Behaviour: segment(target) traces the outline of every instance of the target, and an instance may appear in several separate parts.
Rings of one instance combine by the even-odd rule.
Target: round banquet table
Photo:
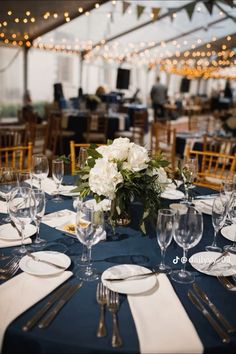
[[[41,329],[34,327],[30,332],[22,332],[21,327],[29,319],[46,303],[50,295],[26,311],[10,324],[5,334],[3,345],[3,354],[31,353],[36,354],[42,353],[46,354],[117,353],[131,354],[140,352],[138,337],[127,299],[126,295],[120,295],[120,308],[118,314],[120,332],[123,340],[123,346],[119,348],[111,348],[111,314],[106,312],[106,322],[108,330],[108,336],[101,338],[97,338],[96,333],[99,316],[99,309],[96,299],[96,291],[97,281],[94,282],[84,282],[82,286],[64,307],[47,329]],[[118,264],[136,264],[151,268],[160,262],[160,250],[157,243],[153,226],[147,228],[147,234],[143,235],[140,231],[137,222],[140,211],[140,205],[133,203],[131,210],[132,221],[129,226],[116,228],[118,237],[109,237],[92,248],[92,255],[93,263],[101,274],[105,269]],[[204,353],[236,353],[236,335],[231,335],[231,343],[223,344],[201,313],[192,305],[187,296],[187,290],[193,286],[178,284],[170,280],[173,287],[195,327],[204,346]],[[236,327],[235,293],[228,291],[218,282],[217,278],[200,273],[193,269],[190,264],[186,267],[194,273],[197,282],[206,292],[215,304],[231,323]],[[55,245],[66,246],[66,254],[73,260],[69,270],[76,272],[75,262],[81,255],[82,246],[77,239],[64,234],[60,231],[41,223],[40,235],[48,241],[48,247],[52,249]],[[213,229],[210,215],[204,215],[204,231],[202,239],[198,245],[190,250],[188,256],[204,250],[205,246],[212,242],[213,236]],[[64,197],[62,203],[53,203],[48,196],[46,214],[62,209],[72,209],[72,198]],[[173,265],[173,261],[176,256],[181,257],[182,250],[173,240],[166,253],[166,263],[175,268],[180,268],[180,264]],[[213,191],[198,187],[194,190],[199,194],[208,194]],[[223,246],[229,242],[221,236],[218,237],[219,245]],[[15,301],[20,301],[21,295],[15,290]],[[162,206],[167,207],[170,201],[162,200]],[[74,275],[68,282],[77,282],[79,281]],[[11,248],[2,250],[4,253],[11,252]]]

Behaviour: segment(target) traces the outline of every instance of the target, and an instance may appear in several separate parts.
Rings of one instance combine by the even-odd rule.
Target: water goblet
[[[32,189],[32,176],[30,172],[28,171],[19,171],[17,175],[18,185],[20,187],[31,187]]]
[[[46,156],[42,154],[36,154],[32,156],[32,175],[39,183],[39,189],[42,189],[42,180],[47,178],[49,171],[49,167],[48,160]]]
[[[54,181],[56,185],[57,191],[56,197],[53,198],[53,201],[56,202],[61,202],[62,200],[62,199],[59,194],[60,186],[62,182],[64,175],[64,163],[63,161],[59,159],[56,159],[52,161],[52,176]]]
[[[185,204],[191,204],[191,200],[189,192],[189,189],[192,188],[195,177],[196,179],[198,168],[198,162],[196,158],[186,158],[185,156],[181,169],[181,174],[183,179],[185,195],[185,200],[182,202]]]
[[[10,194],[13,189],[17,186],[17,173],[15,169],[10,167],[2,167],[0,171],[0,196],[6,200],[7,208],[7,214],[8,214],[5,218],[1,219],[8,224],[11,220],[9,216],[9,204]]]
[[[33,188],[35,198],[36,202],[36,206],[33,210],[32,208],[32,218],[35,223],[36,227],[36,237],[31,247],[32,249],[36,249],[44,247],[46,244],[46,240],[40,238],[39,234],[40,228],[40,224],[45,212],[45,208],[46,202],[45,195],[44,191],[39,189]]]
[[[228,206],[228,214],[227,214],[232,225],[234,225],[232,232],[234,232],[234,240],[232,245],[228,245],[224,246],[224,250],[236,254],[236,191],[234,191],[231,196]]]
[[[83,169],[86,163],[88,157],[87,148],[83,147],[80,147],[79,154],[77,161],[77,166],[80,168],[78,169]]]
[[[214,234],[213,243],[210,245],[205,247],[206,251],[222,252],[222,248],[217,245],[217,235],[220,230],[223,226],[225,222],[227,216],[228,210],[228,202],[229,204],[228,198],[226,195],[220,194],[219,196],[214,199],[212,209],[212,222],[214,230]]]
[[[186,284],[194,282],[194,276],[188,271],[186,271],[187,255],[188,250],[193,247],[197,245],[200,241],[202,237],[203,229],[203,218],[201,213],[192,206],[187,206],[186,209],[176,213],[176,223],[174,229],[174,239],[177,244],[183,248],[182,266],[181,270],[176,270],[171,272],[171,278],[175,281],[179,283]]]
[[[36,202],[33,190],[27,187],[16,187],[10,192],[9,205],[9,212],[11,219],[15,225],[20,234],[21,238],[21,247],[18,251],[19,255],[24,255],[27,251],[27,250],[24,244],[25,234],[25,229],[27,225],[31,223],[32,219],[32,215],[34,215],[36,206]]]
[[[175,221],[175,211],[174,211],[170,209],[160,209],[158,212],[157,222],[156,227],[157,241],[161,250],[161,262],[157,268],[155,269],[158,271],[162,273],[166,273],[167,274],[171,272],[171,268],[165,264],[165,255],[167,247],[169,246],[172,240]]]
[[[76,220],[76,234],[79,241],[87,247],[88,256],[87,265],[85,268],[80,267],[76,275],[81,279],[87,281],[91,281],[95,280],[99,278],[99,274],[97,273],[96,269],[92,268],[91,263],[91,249],[93,245],[97,244],[100,240],[102,236],[104,229],[104,222],[103,213],[100,209],[99,211],[86,207],[84,203],[77,213]]]

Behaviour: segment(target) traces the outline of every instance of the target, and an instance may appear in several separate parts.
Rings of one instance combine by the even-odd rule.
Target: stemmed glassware
[[[228,206],[228,215],[229,219],[233,226],[233,230],[232,231],[234,234],[234,240],[232,245],[226,245],[224,248],[224,250],[236,254],[236,191],[234,191],[231,196]]]
[[[39,234],[40,228],[40,224],[45,212],[45,205],[46,203],[45,198],[45,194],[43,190],[37,189],[35,188],[33,189],[36,202],[36,206],[33,210],[32,208],[32,218],[35,223],[37,231],[36,232],[36,238],[34,241],[34,242],[31,247],[34,249],[35,248],[40,248],[45,246],[46,242],[47,241],[41,238],[40,238]]]
[[[49,167],[48,160],[46,156],[42,154],[36,154],[32,156],[32,175],[35,179],[39,181],[39,189],[42,189],[42,180],[47,178],[49,171]]]
[[[21,237],[21,247],[17,252],[22,255],[26,253],[27,250],[24,244],[25,233],[25,229],[27,225],[31,223],[32,219],[32,215],[34,215],[36,206],[36,202],[33,190],[27,187],[16,187],[11,191],[9,201],[9,212],[11,219],[15,225],[19,232]]]
[[[6,201],[8,213],[9,215],[9,204],[10,194],[13,189],[17,186],[17,173],[15,169],[10,167],[2,167],[0,171],[0,191],[1,197],[5,199]],[[11,221],[11,220],[8,214],[4,219],[3,217],[3,221],[7,223]]]
[[[186,209],[181,210],[181,212],[177,211],[176,216],[176,222],[174,230],[174,239],[179,246],[183,248],[183,257],[181,258],[182,266],[181,270],[172,271],[171,278],[175,281],[179,283],[183,283],[185,284],[194,282],[194,276],[188,271],[186,271],[187,253],[189,249],[196,246],[200,241],[202,237],[203,229],[203,218],[201,213],[192,206],[187,206]]]
[[[102,235],[104,230],[104,221],[103,212],[86,207],[84,203],[79,209],[77,213],[76,220],[76,234],[78,239],[82,244],[86,245],[88,252],[88,258],[86,267],[80,267],[76,275],[81,279],[88,281],[92,281],[98,279],[99,276],[95,269],[91,265],[91,247],[100,241]]]
[[[56,197],[53,198],[53,201],[56,202],[61,202],[62,200],[62,199],[59,194],[60,186],[62,182],[64,175],[64,164],[63,160],[57,159],[56,159],[52,161],[52,176],[54,181],[56,185],[57,191]]]
[[[78,169],[83,169],[87,160],[88,157],[87,148],[83,147],[80,147],[79,154],[77,161],[77,166],[80,168]]]
[[[217,245],[217,235],[220,230],[223,226],[225,222],[227,216],[228,210],[228,205],[229,201],[227,196],[222,194],[219,195],[219,196],[214,199],[212,209],[212,222],[214,229],[214,234],[213,243],[210,245],[205,247],[206,250],[209,251],[222,252],[222,248]]]
[[[31,187],[32,189],[32,176],[30,172],[28,171],[19,171],[17,175],[17,178],[19,187]]]
[[[183,180],[184,184],[185,196],[185,200],[182,202],[185,204],[191,204],[190,196],[189,193],[189,189],[192,188],[195,177],[196,179],[198,168],[198,160],[195,158],[184,158],[184,160],[181,169],[181,173]]]
[[[175,223],[175,211],[174,211],[170,209],[160,209],[158,212],[157,222],[156,227],[157,241],[160,247],[161,251],[161,262],[157,268],[156,270],[163,273],[169,273],[171,272],[171,268],[165,264],[165,255],[167,247],[169,246],[172,240],[173,235],[173,231]]]

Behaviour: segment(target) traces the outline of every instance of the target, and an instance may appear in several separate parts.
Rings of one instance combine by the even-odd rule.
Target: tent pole
[[[25,45],[23,48],[23,85],[24,95],[28,89],[28,53],[29,47],[28,49]]]

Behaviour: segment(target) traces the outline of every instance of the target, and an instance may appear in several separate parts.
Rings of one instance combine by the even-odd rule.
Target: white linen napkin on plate
[[[204,213],[209,214],[211,215],[212,213],[212,208],[214,200],[213,198],[211,199],[202,199],[194,200],[193,202],[196,207],[199,211]]]
[[[45,215],[42,219],[42,223],[54,228],[59,226],[64,225],[67,223],[75,223],[75,219],[76,213],[68,209],[64,209],[59,211]]]
[[[57,193],[56,185],[54,181],[50,178],[46,178],[42,180],[42,190],[46,193],[50,195],[53,195]],[[73,186],[69,185],[71,186],[60,186],[60,192],[67,192],[74,189],[77,186]],[[37,180],[33,179],[32,184],[34,185],[32,186],[38,187],[39,185]]]
[[[188,353],[203,353],[203,345],[194,327],[170,283],[166,275],[162,274],[158,275],[159,284],[153,289],[142,294],[132,295],[128,295],[128,300],[138,335],[140,347],[140,352],[143,354],[152,354],[150,353],[160,354],[169,353],[167,354]]]
[[[65,271],[61,273],[54,276],[46,277],[39,277],[30,275],[26,273],[22,273],[18,275],[6,282],[0,286],[0,310],[1,314],[0,329],[0,353],[2,345],[5,332],[8,325],[20,315],[32,306],[38,302],[50,293],[69,278],[71,277],[73,273],[69,271]],[[21,296],[20,301],[16,300],[16,288],[17,292]]]
[[[21,240],[16,240],[18,241],[12,240],[6,240],[0,239],[0,248],[4,248],[17,246],[21,246]],[[25,245],[33,243],[32,242],[32,241],[30,237],[29,237],[25,239],[24,242]]]
[[[7,213],[7,203],[3,201],[0,201],[0,213]]]

